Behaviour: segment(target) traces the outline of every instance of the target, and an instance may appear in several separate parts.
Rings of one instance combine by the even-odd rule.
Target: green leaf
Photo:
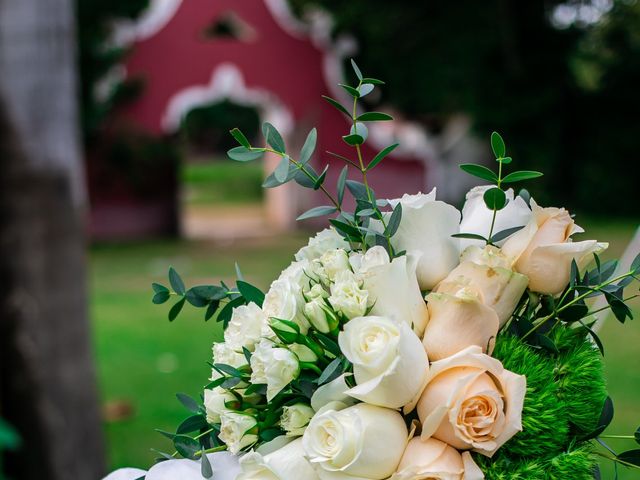
[[[361,98],[367,95],[373,91],[374,89],[374,85],[370,83],[363,83],[358,89],[359,97]]]
[[[262,128],[263,134],[267,143],[276,151],[280,153],[285,153],[285,143],[277,129],[269,122],[265,122]]]
[[[260,149],[252,149],[250,150],[243,146],[239,146],[228,150],[227,154],[229,158],[236,161],[245,162],[257,160],[259,158],[263,156],[264,150]]]
[[[510,164],[512,161],[512,157],[502,157],[504,158],[500,158],[498,161],[503,164]]]
[[[363,183],[352,180],[347,180],[346,185],[349,190],[353,196],[357,200],[368,200],[367,187]]]
[[[506,203],[506,194],[499,188],[495,187],[485,191],[483,198],[486,205],[490,210],[500,210],[505,207]]]
[[[318,190],[324,183],[328,170],[329,166],[327,164],[324,169],[320,175],[317,178],[313,186],[313,190]]]
[[[184,393],[176,393],[176,397],[185,408],[194,413],[199,413],[200,408],[197,402],[193,398],[188,395]]]
[[[396,143],[385,148],[378,153],[369,164],[366,169],[368,171],[372,169],[376,166],[389,154],[400,144]]]
[[[333,213],[337,212],[337,208],[333,206],[318,206],[320,207],[315,207],[305,212],[296,218],[298,221],[321,216],[333,214]]]
[[[301,170],[298,170],[294,178],[297,183],[302,186],[306,188],[314,188],[315,182],[317,179],[317,173],[312,169],[310,165],[307,165],[305,168],[311,173],[314,179],[309,178],[309,176]]]
[[[498,175],[488,168],[484,166],[476,164],[460,164],[459,168],[468,173],[476,177],[484,179],[497,184],[498,180]]]
[[[629,450],[621,453],[617,456],[618,459],[626,463],[634,465],[640,467],[640,449]]]
[[[244,134],[237,128],[233,128],[230,132],[233,137],[237,140],[240,145],[245,147],[248,149],[252,148],[250,143]]]
[[[180,276],[173,267],[170,267],[168,276],[169,276],[170,285],[176,293],[180,295],[184,295],[185,291],[185,286]]]
[[[328,381],[332,376],[338,372],[341,364],[342,359],[339,357],[333,360],[324,370],[320,376],[316,381],[318,385],[322,385]]]
[[[350,118],[351,118],[351,113],[343,106],[337,101],[330,97],[322,95],[323,100],[324,99],[335,108]]]
[[[393,117],[385,113],[381,112],[367,112],[357,117],[357,121],[362,121],[360,122],[369,121],[386,121],[393,120]]]
[[[632,262],[630,267],[630,271],[640,273],[640,254],[638,254]]]
[[[584,437],[583,440],[587,440],[598,437],[604,430],[608,427],[612,420],[614,415],[614,408],[612,399],[608,396],[605,400],[597,425],[596,429],[592,432]]]
[[[174,447],[182,457],[191,459],[195,458],[195,454],[201,449],[198,441],[186,435],[176,435],[173,440],[174,442]]]
[[[514,227],[503,230],[499,232],[498,232],[491,237],[490,242],[493,243],[498,242],[507,238],[520,230],[524,228],[524,226],[516,226],[518,227]]]
[[[363,78],[362,74],[356,63],[352,58],[351,60],[351,64],[354,71],[356,75],[359,80],[362,80]]]
[[[164,291],[169,292],[169,289],[163,285],[156,283],[152,283],[152,288],[155,293],[164,292]]]
[[[284,184],[288,178],[289,168],[289,164],[290,164],[288,155],[283,155],[274,172],[275,179]]]
[[[198,285],[200,286],[195,286],[186,291],[185,297],[190,304],[198,308],[201,308],[209,305],[213,301],[220,300],[226,296],[226,290],[219,286],[207,285]]]
[[[386,83],[383,81],[378,79],[367,77],[366,77],[362,79],[362,83],[365,84],[379,85],[383,85]]]
[[[638,427],[635,432],[634,435],[635,441],[640,444],[640,427]]]
[[[505,143],[500,134],[494,131],[491,135],[491,143],[492,149],[496,158],[504,158],[506,151]]]
[[[189,417],[182,422],[178,427],[176,431],[177,434],[184,434],[194,432],[199,430],[207,426],[207,423],[204,416],[202,414],[198,414]]]
[[[361,233],[359,229],[353,226],[335,219],[329,219],[329,223],[331,223],[337,230],[346,234],[353,237],[360,237]]]
[[[21,443],[20,438],[14,428],[5,421],[0,418],[0,451],[4,449],[9,449],[13,450],[19,447]],[[0,470],[0,474],[2,473]]]
[[[207,321],[211,319],[216,312],[219,307],[220,301],[216,300],[210,303],[206,310],[204,319]]]
[[[337,185],[337,190],[338,204],[342,205],[343,197],[344,199],[344,194],[348,172],[348,166],[345,165],[342,170],[338,178]]]
[[[209,479],[213,477],[213,470],[211,464],[207,455],[203,454],[202,456],[201,454],[201,474],[205,479]]]
[[[486,242],[488,241],[486,238],[481,235],[477,234],[467,233],[457,233],[459,234],[455,234],[451,235],[451,237],[456,238],[479,240]]]
[[[216,363],[212,366],[220,373],[228,375],[234,378],[240,378],[244,375],[237,369],[227,364],[220,363]]]
[[[315,149],[317,141],[317,131],[314,127],[309,133],[301,150],[299,161],[299,163],[304,165],[310,160],[313,153]]]
[[[348,94],[355,98],[359,98],[360,96],[359,90],[355,88],[348,85],[343,84],[339,84],[339,86],[343,88]]]
[[[261,290],[254,286],[244,281],[238,280],[237,285],[240,292],[247,302],[252,302],[256,303],[261,308],[264,301],[265,295]]]
[[[353,125],[352,125],[350,129],[350,135],[359,135],[363,140],[362,144],[368,137],[368,129],[365,124],[361,123],[357,123]]]
[[[506,176],[502,179],[502,183],[510,183],[532,179],[542,177],[543,173],[535,171],[518,171],[511,173]]]
[[[399,202],[394,209],[389,219],[389,221],[385,230],[385,235],[388,237],[392,237],[396,233],[401,221],[402,215],[402,206]]]
[[[166,291],[162,291],[158,292],[154,295],[152,299],[152,303],[157,304],[162,304],[166,302],[170,297],[170,294],[168,290]]]
[[[181,311],[185,303],[186,299],[185,297],[182,297],[179,301],[174,304],[170,310],[168,315],[169,321],[171,321],[175,320]]]

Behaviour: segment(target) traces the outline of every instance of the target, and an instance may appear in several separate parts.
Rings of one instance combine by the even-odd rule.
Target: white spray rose
[[[257,430],[257,420],[252,416],[244,413],[228,412],[221,413],[221,424],[219,436],[220,440],[224,442],[231,453],[236,454],[242,449],[255,443],[258,441]]]
[[[412,410],[425,384],[429,367],[427,355],[421,341],[406,323],[398,324],[386,317],[370,316],[354,318],[346,324],[338,339],[341,351],[353,365],[356,386],[346,392],[353,397],[370,404],[391,408],[407,407],[407,411]]]
[[[213,344],[213,356],[214,364],[219,363],[229,365],[235,368],[239,368],[248,364],[244,355],[234,350],[231,346],[223,342]],[[221,374],[213,368],[211,380],[215,380],[221,377]]]
[[[206,412],[207,423],[214,424],[220,423],[221,414],[230,410],[230,409],[227,405],[232,406],[237,403],[237,398],[231,393],[220,387],[215,387],[217,388],[204,390],[204,405]]]
[[[338,411],[358,403],[356,399],[348,395],[349,387],[346,382],[346,373],[329,382],[319,387],[312,396],[311,401],[311,405],[314,410],[318,414],[326,410],[333,410]]]
[[[501,362],[484,354],[478,346],[472,346],[448,358],[432,363],[428,378],[428,383],[417,405],[417,411],[422,424],[422,439],[433,437],[461,450],[471,449],[490,457],[507,441],[522,429],[521,418],[526,390],[526,378],[504,369]]]
[[[493,186],[479,186],[471,189],[466,195],[466,200],[462,210],[462,220],[460,226],[460,232],[480,235],[487,238],[490,232],[493,213],[486,205],[483,198],[484,193]],[[513,189],[505,190],[507,205],[497,212],[493,230],[493,234],[512,228],[524,226],[528,223],[532,215],[531,210],[523,198],[515,195]],[[482,246],[483,242],[479,240],[461,239],[461,249],[465,250],[470,245]],[[504,240],[497,243],[502,246]]]
[[[397,323],[406,323],[415,331],[418,336],[422,336],[428,320],[428,311],[417,281],[416,275],[417,259],[412,253],[396,258],[391,261],[386,250],[380,246],[375,246],[367,251],[360,261],[358,276],[363,282],[363,288],[368,292],[369,302],[372,306],[370,313],[374,315],[385,316],[392,319]]]
[[[304,310],[306,318],[315,329],[323,333],[327,333],[336,328],[339,322],[335,315],[324,299],[320,298],[315,298],[305,305]]]
[[[569,282],[571,264],[574,259],[581,270],[593,260],[593,254],[602,252],[608,247],[608,243],[600,243],[595,240],[575,242],[570,239],[571,234],[583,232],[583,229],[576,225],[566,209],[540,207],[532,200],[533,216],[525,227],[507,240],[503,247],[504,254],[512,260],[516,271],[525,275],[529,278],[529,286],[530,290],[541,293],[554,295],[562,292]]]
[[[476,246],[470,246],[462,253],[460,265],[453,270],[437,287],[436,292],[453,294],[464,285],[472,289],[480,295],[482,303],[494,310],[499,318],[500,326],[504,325],[511,316],[520,299],[528,286],[528,277],[513,271],[507,258],[499,249],[493,246],[487,246],[483,248]]]
[[[334,280],[339,273],[345,271],[350,270],[349,258],[347,252],[343,249],[333,249],[327,251],[320,257],[320,261],[329,279]]]
[[[225,343],[234,350],[241,351],[244,346],[251,351],[260,340],[265,327],[267,324],[267,317],[259,306],[252,302],[248,304],[236,307],[233,311],[232,316],[224,333]]]
[[[282,278],[273,282],[265,297],[263,305],[263,310],[267,317],[288,320],[292,321],[299,325],[301,331],[304,335],[308,331],[309,325],[302,312],[304,304],[301,287],[291,282],[289,279]],[[272,336],[272,333],[267,336]]]
[[[328,299],[333,308],[348,318],[352,318],[364,315],[367,309],[368,295],[367,291],[362,289],[354,274],[350,271],[344,271],[337,275],[335,281],[330,288],[331,294]]]
[[[358,404],[340,411],[328,410],[313,417],[303,436],[303,446],[306,454],[311,463],[319,467],[318,473],[322,479],[327,472],[326,478],[351,478],[379,480],[387,478],[395,471],[404,451],[408,434],[407,429],[401,414],[393,410],[366,404]]]
[[[283,348],[274,347],[270,341],[263,341],[257,345],[251,359],[251,383],[256,384],[267,384],[267,400],[270,401],[284,388],[299,375],[300,369],[299,361],[295,354],[287,349]]]
[[[460,248],[460,240],[451,236],[459,232],[460,212],[454,207],[441,201],[436,201],[436,192],[434,188],[429,194],[404,195],[401,199],[388,200],[394,208],[399,202],[402,206],[402,216],[398,230],[391,240],[393,247],[398,251],[413,251],[419,254],[417,269],[417,279],[422,290],[432,290],[458,263]]]
[[[300,403],[289,406],[284,406],[280,421],[280,424],[283,430],[285,430],[287,436],[301,436],[304,432],[315,412],[310,406]]]
[[[452,447],[434,438],[423,440],[419,436],[409,441],[397,470],[397,471],[389,480],[480,480],[484,479],[483,473],[475,463],[469,452],[460,453]]]
[[[295,255],[296,260],[300,261],[304,259],[311,260],[319,258],[323,255],[322,254],[329,250],[341,248],[342,249],[349,249],[349,244],[333,228],[328,228],[321,231],[315,236],[310,239],[308,245],[300,249]]]
[[[448,357],[472,345],[477,345],[484,351],[491,354],[499,328],[499,320],[495,311],[484,304],[479,293],[467,284],[453,283],[446,285],[446,293],[432,292],[427,296],[429,315],[429,321],[424,333],[423,342],[430,359],[434,361]]]
[[[317,480],[318,476],[309,462],[305,457],[302,445],[302,439],[297,439],[281,448],[264,456],[256,452],[250,452],[240,458],[240,464],[241,472],[235,480]]]

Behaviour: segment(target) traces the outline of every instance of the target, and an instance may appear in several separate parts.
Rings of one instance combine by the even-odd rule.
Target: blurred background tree
[[[362,69],[388,81],[383,98],[411,118],[421,122],[437,133],[452,114],[463,113],[471,115],[476,133],[485,139],[493,129],[500,131],[508,141],[512,155],[529,168],[542,170],[546,174],[532,191],[542,203],[564,204],[573,210],[622,215],[634,215],[637,203],[636,186],[640,168],[637,145],[640,73],[640,3],[634,0],[530,1],[507,0],[440,2],[389,1],[346,2],[339,0],[290,0],[296,11],[302,15],[307,7],[318,6],[329,12],[335,20],[334,34],[349,33],[359,42],[357,60]]]

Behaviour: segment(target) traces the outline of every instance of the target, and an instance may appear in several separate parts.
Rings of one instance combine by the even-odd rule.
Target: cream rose
[[[358,401],[346,393],[350,388],[346,382],[346,373],[319,387],[313,394],[311,400],[311,406],[317,414],[327,410],[333,410],[338,411],[353,405]]]
[[[344,249],[333,249],[327,251],[320,257],[320,261],[324,269],[324,271],[330,280],[334,280],[339,273],[343,271],[350,270],[349,258],[348,255]]]
[[[533,216],[526,226],[507,240],[503,247],[503,253],[514,262],[515,270],[529,277],[529,286],[530,290],[541,293],[555,295],[561,293],[569,282],[572,260],[576,261],[581,270],[593,259],[593,253],[600,253],[608,247],[608,243],[600,243],[595,240],[573,242],[570,237],[574,233],[584,232],[573,220],[565,209],[540,207],[532,200]]]
[[[213,356],[214,364],[219,363],[229,365],[235,368],[239,368],[248,364],[244,355],[234,350],[231,346],[223,342],[213,344]],[[214,368],[212,371],[212,375],[211,380],[215,380],[221,377],[221,373]]]
[[[304,450],[302,446],[302,439],[298,439],[291,442],[279,449],[264,456],[256,452],[249,452],[240,458],[240,465],[241,471],[235,480],[314,480],[319,478],[309,462],[304,455]]]
[[[296,260],[300,261],[304,259],[311,260],[318,259],[328,250],[341,248],[342,249],[349,249],[349,245],[347,241],[337,233],[336,229],[328,228],[321,231],[309,240],[308,245],[300,249],[295,255]]]
[[[409,442],[406,448],[397,470],[397,471],[389,480],[480,480],[484,479],[483,473],[475,463],[469,452],[460,453],[452,447],[441,441],[431,438],[424,440],[417,436]]]
[[[376,480],[388,478],[395,471],[404,451],[408,434],[403,418],[397,411],[366,404],[358,404],[340,411],[329,410],[317,415],[312,419],[303,436],[303,446],[306,454],[311,463],[317,465],[320,477],[324,478],[323,474],[328,473],[327,478],[359,478]]]
[[[445,292],[433,292],[427,296],[429,315],[429,321],[424,332],[423,343],[431,361],[435,361],[448,357],[472,345],[477,345],[485,352],[492,353],[499,327],[499,320],[495,311],[484,304],[479,292],[466,284],[453,283],[445,285]]]
[[[211,424],[216,424],[220,423],[221,414],[231,410],[227,405],[235,405],[238,401],[235,395],[228,391],[220,387],[215,387],[217,388],[204,390],[204,405],[206,413],[207,422]]]
[[[360,288],[360,284],[351,270],[339,273],[330,288],[331,294],[328,299],[329,302],[334,309],[343,315],[348,319],[364,315],[367,309],[368,296],[368,292]]]
[[[526,378],[504,369],[499,361],[483,353],[479,347],[472,346],[448,358],[432,363],[428,378],[428,383],[417,405],[417,411],[422,424],[422,439],[433,437],[445,442],[455,448],[463,450],[470,449],[490,457],[507,441],[522,429],[521,418],[526,388]]]
[[[284,406],[280,421],[280,424],[283,430],[285,430],[287,436],[301,436],[304,432],[315,412],[310,406],[300,403],[289,406]]]
[[[470,246],[462,253],[461,262],[438,286],[436,292],[442,293],[455,294],[462,286],[466,286],[479,294],[481,302],[495,311],[498,316],[500,326],[504,325],[511,316],[521,297],[527,288],[528,282],[527,277],[512,270],[508,259],[499,249],[493,246],[478,247]]]
[[[260,340],[265,327],[267,324],[267,317],[259,306],[252,302],[248,304],[236,307],[233,311],[232,316],[224,333],[225,343],[234,350],[241,351],[244,346],[251,351]]]
[[[271,401],[275,396],[298,376],[300,371],[300,366],[297,356],[292,352],[287,349],[276,347],[269,341],[265,340],[258,344],[251,358],[251,383],[256,384],[267,384],[267,400]]]
[[[232,412],[223,412],[221,415],[221,424],[219,436],[220,440],[224,442],[231,453],[236,454],[242,449],[251,445],[258,441],[257,430],[257,420],[252,416],[247,414]]]
[[[479,186],[471,189],[466,195],[466,200],[462,210],[462,219],[459,232],[477,234],[487,238],[490,232],[493,215],[493,211],[486,206],[483,198],[484,193],[493,186]],[[501,210],[497,212],[493,230],[493,234],[512,228],[524,226],[528,223],[532,215],[531,210],[522,197],[514,195],[513,189],[505,190],[507,205]],[[483,242],[478,240],[461,239],[461,250],[465,249],[471,245],[481,246]],[[503,244],[504,240],[497,244]]]
[[[361,259],[357,276],[362,280],[364,289],[368,291],[369,302],[372,306],[370,314],[384,316],[392,319],[397,323],[406,323],[415,331],[417,335],[422,336],[428,319],[428,312],[417,281],[416,275],[417,259],[412,253],[396,258],[391,261],[386,250],[380,246],[375,246],[367,251]]]
[[[451,235],[459,233],[460,212],[454,207],[441,201],[436,201],[436,192],[434,188],[429,194],[404,195],[401,199],[388,200],[394,208],[399,202],[402,206],[402,216],[398,230],[391,240],[393,247],[398,251],[416,252],[419,256],[416,273],[421,290],[431,290],[458,264],[460,249],[460,241]]]
[[[425,384],[429,367],[427,355],[421,341],[406,323],[397,324],[389,318],[377,316],[357,317],[347,323],[338,338],[341,351],[353,363],[354,375],[357,385],[345,393],[353,397],[370,404],[391,408],[398,408],[406,406],[408,411],[412,409]]]
[[[302,296],[302,287],[296,283],[287,278],[280,278],[272,283],[270,288],[265,297],[263,305],[263,310],[267,317],[288,320],[292,321],[298,324],[303,335],[308,331],[309,325],[301,310],[304,308],[304,300]],[[268,336],[273,336],[266,331],[262,332]]]

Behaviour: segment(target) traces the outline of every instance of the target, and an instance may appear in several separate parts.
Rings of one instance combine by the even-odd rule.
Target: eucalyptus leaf
[[[333,98],[324,95],[321,97],[325,100],[335,108],[350,118],[351,118],[351,114],[346,108]]]
[[[614,407],[612,399],[609,397],[607,397],[604,402],[600,416],[597,425],[596,429],[589,434],[584,437],[583,440],[587,440],[598,437],[610,424],[613,419],[614,413]]]
[[[328,382],[336,373],[340,371],[341,361],[340,357],[333,360],[324,370],[320,376],[316,381],[318,385],[322,385]]]
[[[288,155],[283,155],[274,172],[274,175],[277,180],[282,183],[286,182],[288,178],[290,159]]]
[[[218,309],[219,307],[220,301],[216,300],[210,303],[207,308],[204,319],[207,321],[211,319]]]
[[[200,449],[200,445],[198,441],[186,435],[176,435],[173,440],[174,442],[174,447],[182,457],[190,459],[194,459],[196,454]]]
[[[388,237],[392,237],[396,233],[401,222],[402,214],[402,206],[400,202],[398,202],[391,215],[388,222],[387,226],[385,230],[385,235]]]
[[[502,183],[510,183],[532,179],[542,177],[543,173],[535,171],[518,171],[511,173],[506,176],[502,179]]]
[[[185,291],[185,286],[180,276],[174,268],[170,267],[168,276],[169,276],[170,285],[176,293],[180,295],[184,295]]]
[[[491,135],[491,143],[492,149],[496,158],[504,158],[506,151],[505,143],[500,134],[494,131]]]
[[[355,134],[351,134],[342,137],[346,144],[351,145],[351,146],[360,145],[364,143],[364,138],[359,135]]]
[[[313,190],[318,190],[324,183],[328,170],[329,166],[327,164],[324,169],[321,173],[317,178],[313,186]]]
[[[333,214],[333,213],[337,212],[337,208],[333,206],[318,206],[320,207],[315,207],[309,210],[297,217],[298,222],[299,221],[311,218]]]
[[[318,176],[316,172],[310,172],[314,178],[314,179],[311,178],[305,173],[301,170],[298,170],[294,178],[295,182],[306,188],[314,188],[315,182]],[[310,168],[310,165],[308,165],[305,167],[309,172]]]
[[[209,479],[213,477],[213,470],[208,457],[206,454],[202,454],[201,457],[201,474],[203,478]]]
[[[366,121],[389,121],[394,119],[391,115],[381,112],[367,112],[357,117],[357,121],[363,122]]]
[[[348,189],[356,200],[368,200],[367,187],[363,183],[353,180],[347,180],[346,185]]]
[[[400,144],[396,143],[386,147],[377,154],[372,160],[367,167],[367,171],[371,170],[376,166],[389,154]]]
[[[170,296],[170,292],[168,290],[166,291],[162,291],[155,293],[152,299],[152,303],[157,304],[162,304],[169,300]]]
[[[184,393],[176,393],[176,397],[185,408],[194,413],[199,413],[200,408],[197,402],[193,398],[188,395]]]
[[[337,190],[338,204],[342,205],[342,202],[344,197],[344,193],[346,185],[346,181],[348,173],[348,167],[349,166],[345,165],[342,170],[338,178],[337,185]]]
[[[311,158],[316,146],[317,140],[317,131],[314,127],[309,133],[301,150],[299,161],[300,164],[306,164]]]
[[[285,146],[284,141],[282,137],[276,128],[269,122],[265,122],[262,127],[262,131],[266,141],[274,150],[280,153],[285,153]]]
[[[630,271],[638,273],[640,273],[640,252],[634,259],[631,264]]]
[[[486,242],[488,242],[488,240],[484,237],[482,235],[469,233],[457,233],[459,234],[455,234],[451,235],[451,237],[456,238],[479,240]]]
[[[514,227],[503,230],[493,235],[490,240],[492,244],[493,243],[501,241],[507,238],[524,228],[524,226],[516,226],[518,227]]]
[[[238,280],[237,285],[240,292],[247,302],[252,302],[256,303],[261,308],[264,301],[265,295],[261,290],[245,281]]]
[[[506,195],[504,191],[499,188],[495,187],[485,191],[483,198],[486,205],[490,210],[500,210],[505,207],[506,203]]]
[[[182,422],[178,427],[176,431],[177,434],[184,434],[194,432],[199,430],[207,426],[206,418],[201,414],[197,414],[189,417]]]
[[[640,444],[640,427],[638,427],[635,432],[634,435],[635,441]]]
[[[361,136],[364,140],[365,142],[368,137],[368,129],[366,125],[362,123],[356,123],[350,127],[350,134],[353,134]]]
[[[359,80],[362,80],[363,78],[362,74],[356,63],[352,58],[351,60],[351,64],[354,71],[356,75]]]
[[[155,293],[166,292],[164,291],[169,292],[169,289],[163,285],[159,284],[154,282],[153,284],[152,282],[152,288]]]
[[[240,145],[245,147],[250,150],[251,146],[251,145],[249,141],[240,129],[236,128],[233,128],[230,132],[233,137],[237,140]]]
[[[175,320],[181,311],[185,303],[186,299],[187,298],[183,297],[177,302],[173,305],[169,312],[168,317],[169,321],[171,321]]]
[[[363,83],[358,89],[359,97],[361,98],[367,95],[373,91],[375,86],[371,83]]]
[[[367,77],[366,77],[362,79],[362,83],[365,84],[379,85],[383,85],[386,83],[383,81],[378,79]]]
[[[227,154],[229,158],[236,161],[245,162],[253,161],[261,158],[264,152],[262,149],[249,149],[243,146],[239,146],[228,150]]]
[[[621,453],[617,455],[618,459],[626,463],[634,465],[640,467],[640,449],[632,449],[634,450],[629,450]]]
[[[482,165],[474,164],[460,164],[459,167],[462,170],[472,175],[497,184],[498,180],[498,175],[488,168]]]
[[[351,86],[343,84],[339,84],[339,86],[343,88],[348,94],[355,98],[359,98],[360,96],[359,90]]]

